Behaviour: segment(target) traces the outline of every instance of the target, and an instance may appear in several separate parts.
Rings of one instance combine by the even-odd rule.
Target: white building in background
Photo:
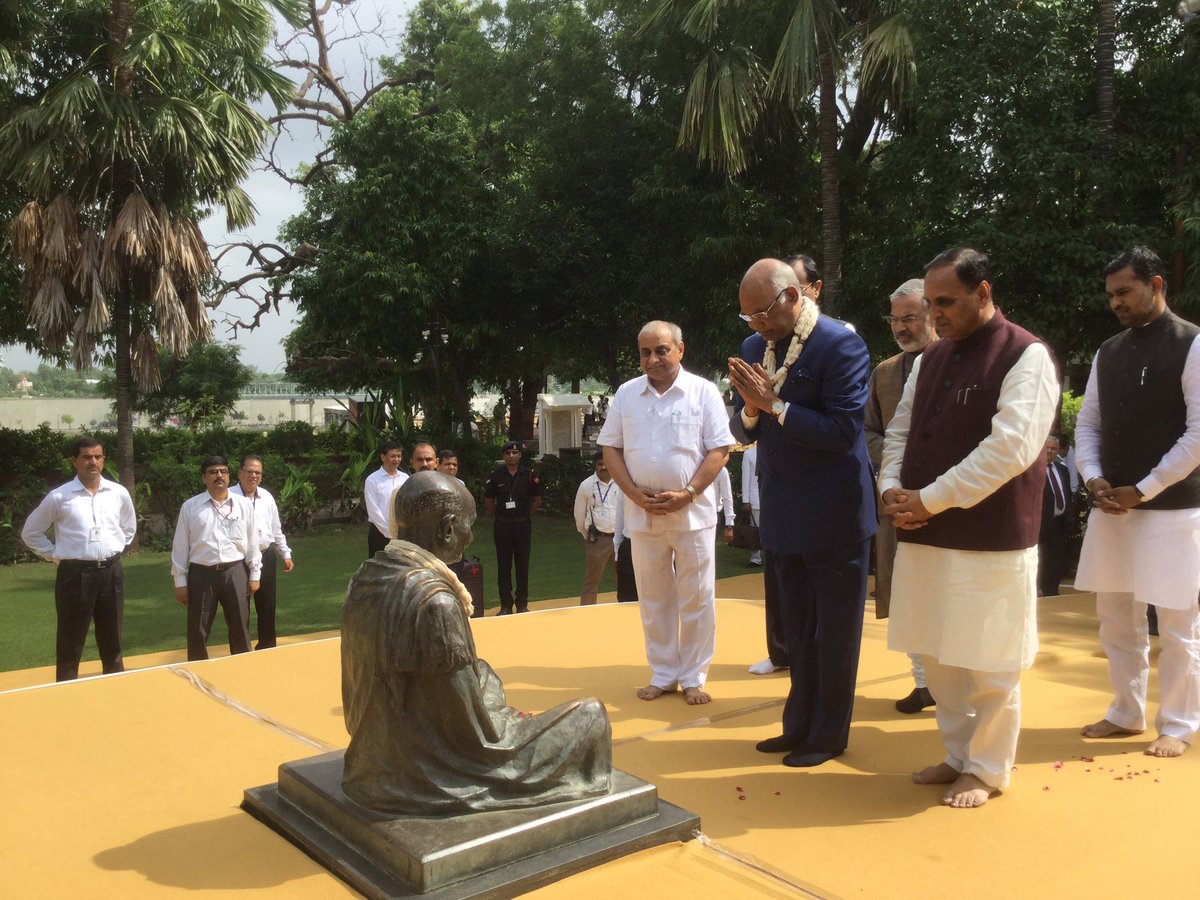
[[[539,455],[561,455],[564,449],[581,450],[584,444],[584,414],[594,412],[591,398],[583,394],[538,394],[538,421]]]

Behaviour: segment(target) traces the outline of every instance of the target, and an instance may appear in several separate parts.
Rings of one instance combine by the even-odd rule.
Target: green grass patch
[[[356,526],[325,526],[306,534],[289,535],[296,566],[290,574],[279,569],[277,628],[279,635],[296,635],[336,629],[340,626],[340,611],[347,584],[366,556],[366,525]],[[56,619],[53,594],[55,567],[39,562],[0,567],[0,671],[53,665]],[[186,610],[174,601],[169,554],[146,552],[125,558],[126,599],[124,628],[125,652],[129,656],[186,647]],[[535,519],[531,559],[530,600],[577,597],[582,585],[585,557],[584,545],[570,518],[541,516]],[[478,556],[484,567],[486,607],[498,607],[496,592],[496,561],[490,518],[477,522],[474,541],[466,555]],[[719,544],[716,569],[718,578],[744,573],[748,552],[731,549]],[[215,646],[227,641],[222,614],[218,612],[210,641]],[[600,592],[616,590],[611,565],[600,584]],[[89,637],[83,659],[98,659],[93,638]]]

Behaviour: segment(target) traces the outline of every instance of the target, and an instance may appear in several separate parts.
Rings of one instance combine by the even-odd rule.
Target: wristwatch
[[[697,491],[691,484],[687,484],[684,489],[689,495],[689,502],[694,502],[698,495]]]
[[[770,407],[770,411],[773,416],[778,419],[785,411],[785,402],[777,398],[772,403]]]

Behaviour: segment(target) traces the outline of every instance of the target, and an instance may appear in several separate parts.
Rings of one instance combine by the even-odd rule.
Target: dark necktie
[[[1065,498],[1059,482],[1054,464],[1050,464],[1047,469],[1047,474],[1054,494],[1055,502],[1055,516],[1062,514],[1065,510]]]

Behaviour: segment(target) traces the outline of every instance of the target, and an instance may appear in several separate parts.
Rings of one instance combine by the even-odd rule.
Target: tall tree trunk
[[[838,149],[837,88],[835,51],[824,29],[818,29],[819,69],[819,134],[823,248],[822,273],[824,282],[821,297],[821,307],[831,316],[839,311],[842,275],[841,266],[841,237],[842,229]]]
[[[1098,0],[1098,25],[1095,55],[1096,77],[1097,166],[1093,176],[1097,192],[1097,211],[1100,219],[1105,222],[1111,218],[1112,148],[1112,138],[1115,102],[1114,96],[1115,46],[1116,21],[1115,0]]]
[[[1114,86],[1116,21],[1115,0],[1098,0],[1098,27],[1096,47],[1096,75],[1097,91],[1096,98],[1097,122],[1100,133],[1106,138],[1111,134],[1114,115]]]
[[[122,485],[134,496],[135,488],[133,426],[132,416],[135,393],[131,361],[133,334],[133,280],[126,276],[114,299],[113,308],[115,388],[117,421],[117,464]],[[120,50],[132,30],[133,0],[113,0],[111,17],[109,21],[109,55],[114,71],[114,89],[117,94],[127,97],[131,96],[134,78],[133,69],[118,64]],[[113,168],[112,195],[110,227],[136,185],[136,170],[129,158],[117,158]],[[129,550],[136,552],[140,547],[140,535],[136,534]]]

